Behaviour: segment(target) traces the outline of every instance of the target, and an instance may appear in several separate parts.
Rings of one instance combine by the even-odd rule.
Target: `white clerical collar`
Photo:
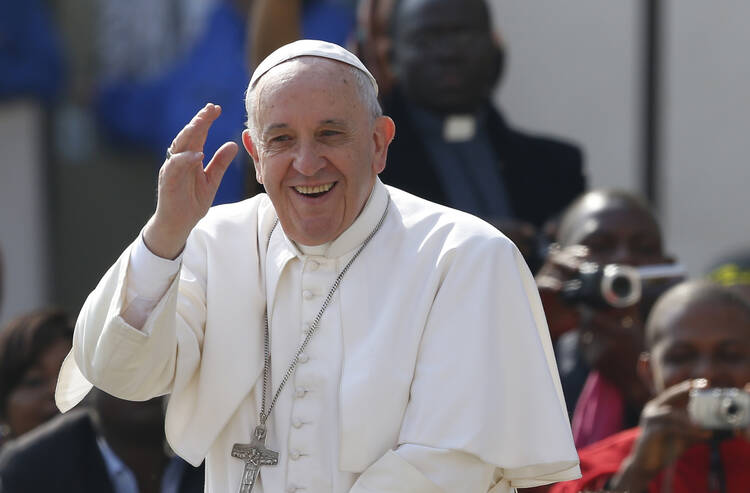
[[[385,209],[388,199],[388,191],[377,176],[373,189],[362,211],[349,228],[331,242],[315,246],[302,245],[289,240],[290,244],[299,256],[324,256],[330,258],[337,258],[358,248],[378,223]]]

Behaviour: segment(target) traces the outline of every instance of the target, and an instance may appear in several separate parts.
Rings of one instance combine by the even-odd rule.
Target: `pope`
[[[223,173],[238,150],[234,142],[223,145],[203,168],[202,148],[212,123],[220,115],[220,107],[208,103],[174,139],[160,172],[156,212],[86,300],[78,319],[73,347],[61,370],[55,399],[63,411],[75,406],[93,385],[122,399],[142,400],[170,393],[165,422],[167,439],[176,452],[194,465],[206,460],[206,492],[278,492],[502,492],[579,477],[579,469],[546,324],[535,283],[516,247],[496,229],[471,215],[437,205],[383,184],[379,179],[396,126],[378,106],[376,81],[357,58],[337,45],[305,39],[284,46],[265,59],[253,73],[246,96],[248,119],[242,140],[255,165],[256,178],[267,191],[243,202],[209,208]]]

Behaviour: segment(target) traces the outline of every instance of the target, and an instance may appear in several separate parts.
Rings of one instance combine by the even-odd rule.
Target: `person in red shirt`
[[[580,450],[582,478],[553,486],[552,493],[571,493],[596,490],[640,492],[715,492],[730,493],[750,491],[750,434],[747,429],[740,429],[721,437],[719,433],[697,425],[688,411],[691,390],[708,387],[743,388],[747,391],[750,380],[750,303],[730,288],[706,281],[689,281],[673,287],[658,300],[646,323],[646,350],[639,362],[638,371],[656,397],[648,402],[641,414],[639,426],[616,434]]]

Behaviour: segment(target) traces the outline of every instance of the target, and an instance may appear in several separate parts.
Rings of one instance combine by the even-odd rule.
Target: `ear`
[[[646,388],[651,392],[652,396],[656,396],[658,393],[654,383],[653,369],[651,363],[651,355],[647,352],[641,352],[637,365],[637,373],[639,378]]]
[[[499,36],[494,37],[492,47],[492,60],[490,65],[491,69],[491,73],[490,80],[493,87],[498,84],[504,75],[506,56],[505,46]]]
[[[387,158],[387,149],[394,137],[395,133],[395,124],[391,118],[387,116],[381,116],[376,120],[373,131],[373,139],[375,147],[375,151],[373,159],[373,169],[377,175],[384,170]]]
[[[245,148],[251,157],[252,158],[256,174],[256,179],[258,183],[263,184],[262,177],[262,168],[260,162],[259,155],[257,147],[253,141],[250,133],[249,129],[245,129],[242,133],[242,141]]]

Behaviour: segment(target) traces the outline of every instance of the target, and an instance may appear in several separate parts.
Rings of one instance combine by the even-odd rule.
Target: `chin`
[[[294,241],[303,245],[310,246],[314,246],[321,245],[334,240],[338,236],[335,232],[331,234],[332,228],[295,228],[294,234],[287,235]]]

